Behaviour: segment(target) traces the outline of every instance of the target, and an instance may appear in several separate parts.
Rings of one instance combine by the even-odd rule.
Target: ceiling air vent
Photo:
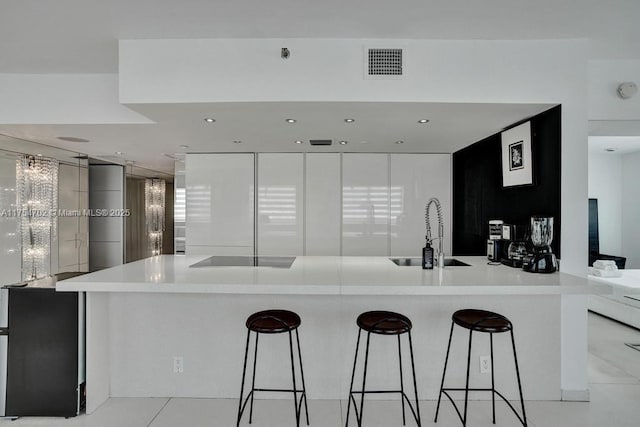
[[[332,145],[332,140],[330,139],[315,139],[309,141],[310,145],[315,146],[328,146]]]
[[[403,49],[395,48],[367,48],[367,76],[392,77],[403,76]]]

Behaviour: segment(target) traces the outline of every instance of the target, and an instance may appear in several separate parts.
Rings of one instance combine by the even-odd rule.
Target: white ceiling
[[[589,38],[592,58],[640,58],[640,24],[640,0],[440,0],[213,0],[5,0],[0,5],[0,73],[48,73],[117,72],[118,63],[117,40],[122,39],[189,38],[376,38],[440,39],[534,39]]]
[[[0,125],[0,133],[87,154],[93,157],[124,163],[128,160],[152,169],[168,172],[173,171],[173,160],[169,157],[190,152],[239,152],[243,151],[290,152],[410,152],[450,153],[495,133],[520,120],[537,114],[550,108],[548,104],[366,103],[281,102],[269,103],[177,104],[137,105],[135,109],[158,123],[152,124],[105,125]],[[308,139],[332,139],[335,143],[330,147],[310,147]],[[89,139],[88,143],[61,142],[57,136],[71,136]],[[205,116],[215,118],[216,122],[208,125],[204,120]],[[431,120],[428,124],[419,124],[418,120],[424,118]],[[345,123],[344,118],[355,118],[355,123]],[[286,123],[288,117],[298,121],[293,124]],[[347,145],[337,144],[341,140],[349,141]],[[296,144],[295,140],[304,140],[304,144]],[[179,147],[187,143],[187,148]]]
[[[640,151],[640,136],[590,136],[588,140],[589,144],[589,153],[597,154],[622,155]]]

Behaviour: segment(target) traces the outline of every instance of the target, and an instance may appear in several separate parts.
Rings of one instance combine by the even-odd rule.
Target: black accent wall
[[[507,224],[529,225],[531,215],[546,215],[554,217],[554,238],[551,246],[555,254],[560,258],[561,198],[561,106],[557,106],[527,120],[531,120],[534,185],[530,186],[512,187],[502,188],[501,153],[501,134],[498,133],[453,153],[453,255],[486,255],[486,241],[488,237],[488,220],[501,219]]]

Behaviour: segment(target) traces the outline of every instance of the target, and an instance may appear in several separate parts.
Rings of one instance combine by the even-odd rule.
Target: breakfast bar
[[[513,322],[525,400],[588,400],[586,361],[586,296],[611,293],[608,285],[564,273],[534,274],[502,265],[489,265],[485,257],[458,257],[455,266],[425,270],[398,256],[395,261],[386,257],[297,256],[289,267],[267,266],[192,266],[208,256],[161,256],[149,258],[56,283],[60,292],[86,292],[87,412],[92,412],[109,397],[193,397],[238,398],[246,333],[245,322],[250,313],[274,307],[298,312],[302,320],[299,331],[309,399],[346,399],[357,335],[356,318],[363,311],[380,309],[401,312],[412,320],[419,399],[437,399],[452,313],[461,308],[478,308],[502,313]],[[273,336],[261,341],[257,382],[274,388],[291,380],[284,337]],[[377,357],[371,359],[368,379],[374,388],[394,380],[387,373],[396,368],[397,346],[373,339]],[[509,339],[495,338],[496,382],[508,398],[517,398]],[[467,337],[461,332],[453,338],[447,382],[463,384]],[[479,337],[473,348],[471,383],[485,386],[491,377],[478,369],[478,358],[489,353],[489,343]]]

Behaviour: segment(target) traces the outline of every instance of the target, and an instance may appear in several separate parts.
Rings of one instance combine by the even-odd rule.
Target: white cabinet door
[[[388,154],[343,154],[343,189],[342,193],[343,225],[342,237],[343,255],[388,255],[389,195],[389,170],[388,166],[389,158]]]
[[[258,158],[258,182],[257,225],[258,235],[257,250],[259,255],[303,255],[303,190],[304,175],[303,162],[303,153],[259,153]]]
[[[451,254],[451,223],[452,213],[451,190],[451,158],[449,154],[391,154],[390,178],[391,186],[390,190],[391,206],[390,224],[391,236],[391,255],[398,256],[421,256],[421,250],[425,243],[426,226],[425,221],[425,207],[428,200],[433,197],[438,198],[441,204],[444,224],[444,254]],[[432,206],[430,212],[432,237],[436,238],[438,233],[437,216],[435,206]],[[434,246],[438,248],[438,242],[434,240]]]
[[[210,247],[211,251],[204,252],[225,252],[213,250],[217,247],[232,248],[242,248],[242,252],[251,252],[254,244],[254,154],[187,154],[186,159],[186,253],[190,254],[192,248],[194,252],[203,253],[198,247]]]
[[[305,213],[305,255],[330,256],[340,256],[341,224],[341,174],[340,153],[312,153],[306,154]]]

